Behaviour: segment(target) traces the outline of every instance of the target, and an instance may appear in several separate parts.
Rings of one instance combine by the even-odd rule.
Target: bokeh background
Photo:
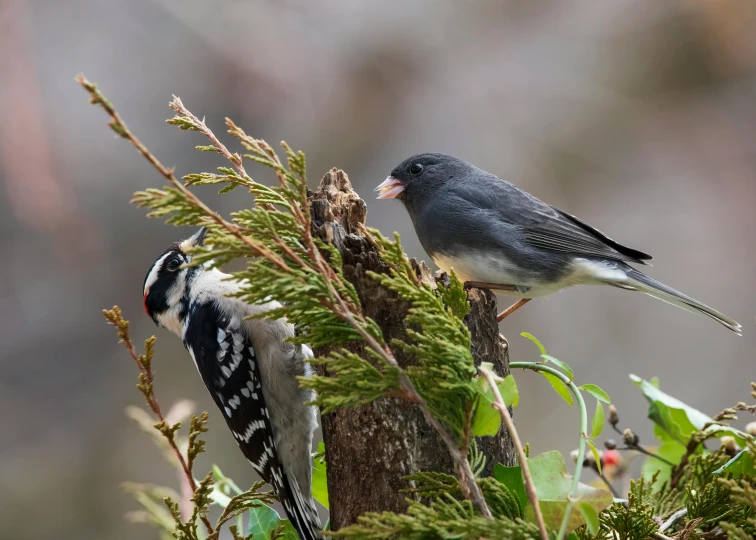
[[[219,133],[227,115],[255,136],[274,142],[284,139],[307,153],[311,186],[333,165],[344,169],[368,202],[369,224],[389,233],[398,230],[410,255],[425,256],[398,201],[372,201],[372,189],[402,159],[420,151],[442,151],[463,157],[591,223],[618,240],[657,256],[650,274],[716,307],[744,324],[743,339],[712,322],[640,295],[606,288],[579,288],[530,304],[503,324],[515,360],[535,359],[535,348],[517,334],[528,330],[574,368],[580,381],[596,382],[612,395],[624,422],[651,443],[645,403],[627,375],[660,376],[663,389],[710,414],[748,396],[748,383],[756,377],[756,4],[749,0],[707,1],[413,1],[409,2],[169,0],[2,0],[0,8],[0,394],[0,536],[19,540],[53,538],[157,538],[156,531],[123,518],[138,506],[119,486],[129,480],[175,485],[177,480],[149,439],[124,413],[125,406],[142,403],[134,386],[136,370],[99,312],[118,303],[130,319],[137,342],[157,331],[142,313],[141,282],[151,262],[169,242],[191,234],[147,219],[127,202],[134,191],[163,184],[160,176],[105,126],[105,113],[92,106],[73,78],[79,71],[100,84],[134,132],[165,162],[182,174],[213,169],[220,158],[192,150],[202,139],[164,124],[172,93]],[[158,330],[157,392],[164,407],[185,396],[211,412],[213,425],[198,471],[216,462],[243,486],[254,478],[224,427],[178,339]],[[576,445],[577,417],[536,374],[519,375],[522,397],[515,422],[535,453],[555,448],[567,453]],[[224,212],[251,204],[241,189],[221,200],[209,188],[200,193]]]

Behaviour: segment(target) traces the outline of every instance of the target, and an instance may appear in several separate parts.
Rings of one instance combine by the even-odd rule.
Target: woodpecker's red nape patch
[[[149,291],[148,291],[144,293],[143,300],[143,304],[145,313],[149,316],[150,315],[149,312],[147,305],[147,298]]]

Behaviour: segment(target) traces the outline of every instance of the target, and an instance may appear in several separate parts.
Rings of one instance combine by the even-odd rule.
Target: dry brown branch
[[[189,462],[184,457],[175,442],[174,432],[167,423],[153,391],[154,377],[151,367],[152,350],[156,339],[154,335],[145,342],[145,351],[144,355],[138,355],[133,344],[129,334],[129,322],[123,318],[122,312],[118,306],[114,306],[111,310],[103,310],[103,314],[110,324],[117,328],[119,339],[139,369],[139,388],[143,394],[149,407],[160,421],[155,426],[165,437],[179,464],[184,474],[186,481],[194,494],[197,488]],[[207,518],[202,515],[201,519],[210,535],[214,532],[213,527]]]

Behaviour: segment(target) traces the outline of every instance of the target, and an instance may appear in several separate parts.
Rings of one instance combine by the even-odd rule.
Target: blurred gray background
[[[618,240],[656,256],[651,275],[731,315],[743,324],[743,339],[715,324],[644,296],[619,290],[579,288],[530,304],[503,324],[514,360],[536,360],[536,348],[517,334],[527,330],[540,338],[552,354],[572,364],[579,381],[599,384],[612,395],[626,427],[637,428],[644,442],[652,442],[645,403],[627,375],[660,376],[663,389],[710,414],[748,396],[748,383],[756,377],[756,271],[756,5],[751,1],[464,1],[357,2],[146,0],[2,0],[0,10],[0,328],[0,535],[18,540],[51,538],[157,538],[156,531],[123,518],[138,506],[119,486],[128,480],[175,485],[177,480],[148,437],[124,415],[125,406],[143,403],[134,386],[136,370],[99,311],[118,303],[131,321],[137,343],[157,331],[157,394],[164,407],[185,396],[211,412],[212,427],[198,472],[216,462],[242,486],[253,479],[178,340],[153,326],[142,312],[141,286],[149,265],[168,243],[191,234],[147,219],[127,202],[134,191],[162,185],[162,179],[127,143],[115,137],[72,77],[79,71],[98,83],[129,125],[162,161],[183,174],[208,170],[222,163],[217,156],[193,151],[204,140],[164,124],[172,93],[220,134],[227,115],[253,135],[275,143],[282,139],[307,153],[311,187],[332,165],[345,169],[369,206],[369,224],[388,234],[398,230],[410,255],[425,257],[399,201],[373,201],[372,190],[400,160],[420,151],[441,151],[460,156],[581,217]],[[577,410],[567,407],[537,374],[519,373],[522,400],[514,418],[535,453],[555,448],[568,453],[577,443]],[[200,194],[224,212],[251,204],[242,189],[220,200],[210,188]],[[260,180],[272,181],[265,171],[251,168]]]

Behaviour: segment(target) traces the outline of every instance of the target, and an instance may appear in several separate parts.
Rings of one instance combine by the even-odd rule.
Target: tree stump
[[[359,515],[372,511],[404,512],[407,508],[405,488],[412,487],[403,477],[422,471],[453,473],[453,463],[444,444],[416,406],[395,398],[381,398],[365,406],[339,410],[321,417],[322,429],[327,452],[327,476],[329,492],[331,530],[336,530],[354,523]],[[354,192],[346,174],[342,170],[332,169],[321,180],[318,190],[309,196],[313,222],[313,235],[336,246],[342,256],[344,276],[354,285],[359,295],[364,314],[377,322],[388,343],[394,338],[406,339],[405,319],[410,304],[367,276],[366,272],[388,273],[389,268],[379,257],[375,249],[360,233],[360,225],[365,223],[367,209],[363,200]],[[509,373],[509,357],[499,340],[495,297],[490,291],[474,289],[467,294],[472,308],[464,320],[472,336],[472,354],[476,364],[490,362],[501,377]],[[487,458],[483,475],[490,475],[495,462],[513,466],[517,460],[516,453],[503,425],[497,436],[478,439],[478,447]],[[413,259],[412,263],[422,280],[434,286],[448,277],[442,273],[433,274],[426,265]],[[403,368],[414,360],[397,349],[393,352]],[[352,343],[347,348],[364,357],[363,343]],[[328,354],[326,347],[315,350],[317,356]],[[321,365],[321,374],[328,374]]]

